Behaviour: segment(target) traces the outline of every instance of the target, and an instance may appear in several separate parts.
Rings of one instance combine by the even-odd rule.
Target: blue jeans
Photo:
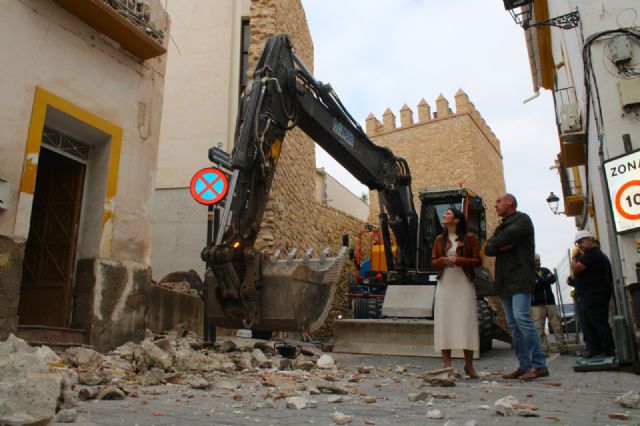
[[[531,308],[531,293],[517,293],[510,297],[501,297],[501,301],[504,309],[507,322],[512,331],[513,345],[515,354],[521,371],[526,371],[532,368],[546,368],[546,357],[542,349],[538,333],[530,314]]]

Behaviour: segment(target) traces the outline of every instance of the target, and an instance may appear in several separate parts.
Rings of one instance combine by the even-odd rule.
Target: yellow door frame
[[[104,230],[106,224],[112,220],[113,214],[113,199],[116,195],[118,184],[118,174],[121,151],[122,137],[122,128],[88,111],[69,101],[42,88],[37,86],[35,92],[35,96],[28,133],[23,171],[21,176],[19,201],[23,199],[32,200],[35,189],[38,161],[39,157],[47,107],[50,106],[73,117],[78,120],[102,131],[110,136],[110,145],[104,207],[101,234]],[[101,235],[101,240],[105,236]]]

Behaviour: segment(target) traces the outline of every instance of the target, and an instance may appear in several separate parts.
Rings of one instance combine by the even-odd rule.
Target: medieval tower
[[[406,159],[410,166],[415,205],[419,206],[418,194],[421,190],[444,187],[464,186],[481,196],[487,208],[487,231],[490,236],[498,222],[498,218],[492,206],[498,195],[505,192],[505,187],[500,142],[477,110],[464,91],[460,89],[455,95],[455,111],[452,110],[447,99],[441,94],[436,101],[436,111],[432,112],[429,104],[423,98],[417,106],[417,123],[414,119],[413,111],[405,104],[400,110],[400,126],[397,125],[396,116],[389,108],[382,114],[382,123],[371,113],[366,120],[366,133],[376,144],[390,148],[395,155]],[[373,191],[370,194],[370,206],[369,221],[377,224],[379,211],[377,192]]]

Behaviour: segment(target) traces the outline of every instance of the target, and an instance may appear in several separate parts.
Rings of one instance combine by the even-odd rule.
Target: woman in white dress
[[[479,350],[479,341],[475,291],[473,283],[475,267],[480,266],[482,262],[479,254],[478,241],[474,234],[467,232],[467,224],[465,216],[462,212],[454,208],[450,208],[444,214],[442,219],[443,231],[436,239],[433,247],[431,265],[439,270],[436,290],[434,320],[434,346],[436,351],[441,351],[444,367],[451,367],[451,351],[455,349],[463,350],[465,361],[464,369],[466,374],[473,379],[478,377],[473,365],[473,352]]]

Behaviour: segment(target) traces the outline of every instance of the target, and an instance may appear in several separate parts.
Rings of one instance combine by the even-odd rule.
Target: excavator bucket
[[[335,284],[339,280],[345,257],[346,247],[343,247],[337,256],[329,257],[326,249],[319,258],[312,258],[312,250],[307,251],[303,258],[295,258],[295,250],[285,259],[278,259],[278,253],[262,262],[262,268],[260,276],[259,307],[259,320],[252,324],[247,324],[229,312],[229,306],[223,306],[215,295],[215,277],[211,274],[206,275],[207,295],[207,317],[219,327],[232,328],[248,328],[261,331],[289,331],[312,332],[318,329],[324,322],[331,307],[335,290]]]

